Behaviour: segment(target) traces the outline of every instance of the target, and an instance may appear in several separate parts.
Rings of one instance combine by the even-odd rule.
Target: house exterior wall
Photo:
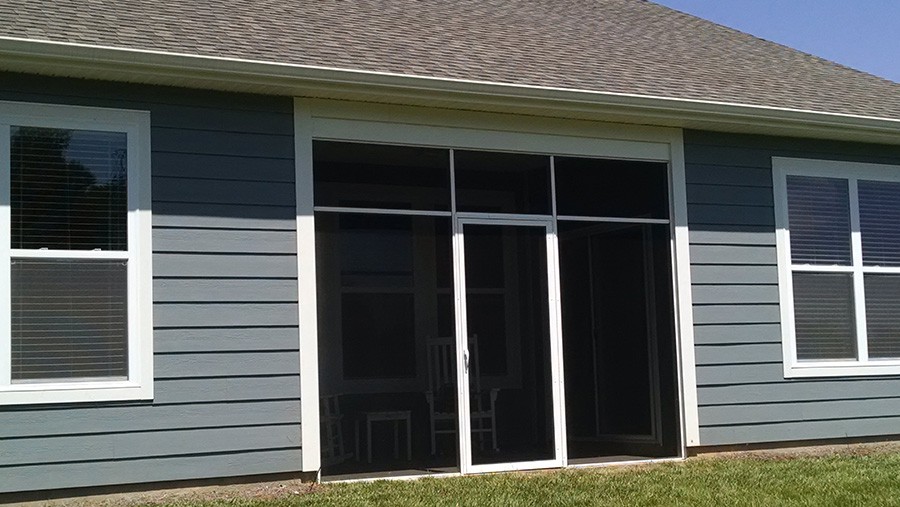
[[[293,99],[7,74],[0,74],[0,100],[147,110],[151,113],[155,396],[152,402],[89,403],[0,407],[0,493],[46,489],[292,472],[302,470],[296,212],[294,109]],[[784,380],[780,331],[771,166],[773,156],[900,164],[900,147],[690,131],[684,131],[684,143],[691,266],[697,390],[701,446],[900,434],[900,377],[867,377]],[[344,117],[338,114],[320,121],[322,130],[342,128]],[[390,136],[395,131],[380,129],[376,135]]]
[[[155,395],[152,402],[89,403],[0,407],[0,493],[6,492],[300,471],[301,463],[293,108],[292,99],[0,74],[0,100],[150,110],[152,130],[153,268]]]
[[[874,145],[773,137],[686,131],[684,136],[692,283],[694,330],[701,446],[708,446],[900,434],[900,376],[884,376],[811,379],[785,379],[783,370],[772,183],[772,156],[892,164],[900,164],[900,146]]]

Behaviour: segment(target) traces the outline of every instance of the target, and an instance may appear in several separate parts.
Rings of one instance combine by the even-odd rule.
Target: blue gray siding
[[[690,234],[700,430],[700,445],[721,445],[900,434],[900,377],[866,377],[818,379],[784,379],[783,373],[774,227],[771,158],[775,156],[900,164],[900,147],[688,131],[685,135],[686,172]]]
[[[297,291],[292,104],[290,99],[20,76],[0,74],[0,100],[7,100],[129,108],[151,111],[152,142],[155,398],[152,402],[13,407],[0,407],[0,492],[288,472],[301,470]]]

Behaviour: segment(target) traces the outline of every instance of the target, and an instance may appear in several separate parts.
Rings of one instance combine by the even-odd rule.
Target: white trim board
[[[549,155],[599,157],[668,162],[670,158],[670,142],[680,129],[623,125],[573,120],[540,118],[516,115],[440,110],[415,106],[389,106],[333,100],[309,100],[313,139],[318,139],[435,147],[454,149],[481,149]]]
[[[399,104],[417,104],[451,108],[508,112],[703,129],[900,144],[900,119],[883,118],[733,103],[654,96],[409,75],[183,54],[82,44],[53,42],[0,36],[0,70],[61,76],[293,96],[325,97]]]

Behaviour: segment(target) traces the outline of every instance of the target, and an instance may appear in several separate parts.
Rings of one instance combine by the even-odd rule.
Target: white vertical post
[[[678,319],[677,335],[680,354],[679,369],[678,373],[681,387],[682,425],[683,447],[700,446],[698,397],[697,388],[692,297],[689,248],[689,229],[688,224],[683,132],[680,128],[674,133],[670,142],[672,215],[672,254],[674,263],[675,283],[675,302]]]
[[[8,386],[11,382],[11,283],[10,276],[11,264],[10,252],[11,230],[10,197],[10,175],[8,171],[1,171],[0,176],[0,231],[4,231],[0,236],[0,386]],[[0,168],[9,168],[11,162],[10,132],[10,125],[0,125]]]
[[[453,259],[454,271],[454,297],[456,312],[456,350],[457,384],[458,394],[457,398],[459,457],[460,472],[464,474],[469,472],[472,466],[470,421],[469,376],[466,366],[468,351],[468,338],[466,308],[464,250],[463,227],[457,216],[454,149],[449,150],[451,178],[451,207]]]
[[[317,307],[316,284],[315,235],[314,213],[312,134],[312,117],[308,102],[295,98],[294,105],[295,178],[296,196],[298,287],[301,418],[301,441],[302,471],[318,471],[321,466],[319,407]]]
[[[559,262],[558,231],[555,219],[551,219],[546,226],[547,250],[548,296],[550,323],[551,375],[553,388],[553,405],[555,428],[555,458],[564,467],[567,463],[567,443],[564,372],[562,332],[561,297]]]

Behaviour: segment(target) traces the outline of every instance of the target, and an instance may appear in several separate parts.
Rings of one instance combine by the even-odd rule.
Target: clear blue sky
[[[900,83],[900,0],[651,0],[657,3],[782,44]]]

